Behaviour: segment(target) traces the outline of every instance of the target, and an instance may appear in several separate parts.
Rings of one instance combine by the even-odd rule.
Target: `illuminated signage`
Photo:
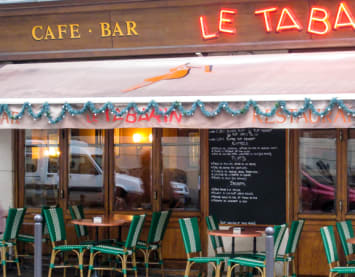
[[[292,8],[288,7],[268,7],[261,9],[254,10],[254,15],[262,18],[262,23],[265,30],[268,33],[272,32],[279,33],[287,31],[301,31],[305,29],[306,32],[317,35],[324,35],[328,33],[332,30],[336,30],[343,28],[355,30],[355,19],[350,9],[345,2],[341,2],[338,6],[334,22],[330,22],[330,11],[323,7],[311,7],[308,18],[307,24],[303,26],[297,17]],[[200,27],[202,38],[206,40],[218,38],[221,33],[232,34],[236,34],[237,36],[238,31],[236,28],[235,20],[237,19],[238,13],[237,9],[223,8],[219,12],[218,26],[210,30],[208,26],[208,19],[203,15],[200,16]],[[276,26],[272,26],[272,19],[277,22]],[[276,11],[281,11],[278,17],[275,15]]]

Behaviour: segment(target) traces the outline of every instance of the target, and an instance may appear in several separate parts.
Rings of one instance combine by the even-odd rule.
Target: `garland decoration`
[[[349,116],[355,117],[355,111],[346,106],[342,100],[335,98],[331,99],[326,107],[321,111],[317,110],[310,99],[306,98],[302,106],[298,110],[292,109],[288,109],[286,101],[277,101],[269,112],[263,111],[257,102],[253,100],[247,101],[241,109],[232,109],[228,102],[220,102],[215,110],[211,111],[207,110],[204,103],[199,100],[192,103],[190,108],[185,109],[182,103],[177,101],[170,104],[168,108],[163,110],[158,103],[153,100],[147,104],[146,108],[141,108],[134,102],[128,104],[120,111],[112,102],[107,102],[97,109],[95,104],[89,101],[84,104],[80,109],[74,109],[70,103],[64,103],[60,112],[56,117],[52,116],[49,103],[45,102],[37,113],[33,110],[31,103],[25,102],[20,110],[17,114],[13,114],[10,110],[8,104],[0,104],[0,116],[6,114],[11,120],[19,120],[24,116],[26,111],[34,120],[38,120],[47,117],[49,124],[56,124],[63,120],[67,113],[72,116],[81,115],[87,112],[95,114],[104,113],[107,111],[120,118],[131,110],[135,111],[139,115],[143,115],[149,113],[154,109],[155,115],[168,116],[174,111],[179,111],[182,116],[192,117],[198,108],[205,117],[216,117],[223,111],[233,116],[240,116],[246,114],[250,109],[254,109],[255,113],[260,116],[269,118],[274,116],[277,111],[280,110],[289,117],[300,117],[310,110],[313,114],[322,118],[331,112],[336,107],[344,111]]]

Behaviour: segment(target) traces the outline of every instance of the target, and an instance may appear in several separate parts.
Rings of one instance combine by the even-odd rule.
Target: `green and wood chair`
[[[19,277],[21,274],[20,266],[18,257],[18,253],[16,243],[17,236],[22,224],[23,220],[26,210],[26,208],[10,208],[7,215],[6,224],[4,232],[0,238],[1,262],[2,264],[3,276],[6,277],[6,263],[16,263],[17,267],[17,273]],[[8,250],[12,247],[14,251],[14,259],[8,259]]]
[[[150,254],[154,251],[158,252],[159,262],[158,262],[161,266],[161,273],[164,277],[164,267],[162,253],[162,243],[167,226],[171,215],[171,211],[153,212],[149,231],[147,240],[143,241],[139,240],[136,247],[143,253],[144,257],[144,263],[146,271],[146,276],[148,277],[149,273],[149,260]]]
[[[34,235],[30,234],[26,234],[20,233],[17,237],[17,241],[18,241],[25,243],[29,243],[34,249]],[[42,242],[48,242],[48,238],[47,240],[49,234],[47,226],[45,222],[43,210],[46,209],[50,208],[46,206],[44,208],[43,206],[41,210],[42,220],[42,232],[43,236],[42,238]],[[23,254],[22,256],[24,256]]]
[[[288,272],[289,264],[293,263],[292,264],[292,275],[293,277],[297,276],[296,273],[294,260],[295,258],[295,254],[298,244],[303,228],[304,224],[304,220],[297,220],[292,222],[284,254],[275,256],[275,261],[277,262],[281,262],[283,263],[283,267],[284,277],[288,276]],[[260,254],[259,252],[256,257],[261,257],[265,258],[265,253]],[[279,235],[277,236],[280,236],[280,232]],[[278,238],[275,239],[278,240]]]
[[[326,254],[327,259],[330,269],[329,277],[335,276],[339,274],[350,274],[355,273],[355,267],[353,266],[340,266],[338,255],[335,238],[333,226],[325,226],[320,229],[321,234],[324,247]]]
[[[48,209],[44,209],[44,215],[45,219],[49,232],[50,238],[52,245],[51,257],[50,262],[48,277],[51,277],[52,270],[56,268],[64,268],[64,276],[66,276],[66,269],[69,267],[79,268],[80,272],[80,276],[83,277],[83,257],[86,249],[88,249],[91,245],[68,245],[67,243],[65,226],[63,212],[62,208],[50,208]],[[74,265],[66,264],[67,252],[71,252],[75,253],[78,258],[78,265]],[[58,254],[64,252],[64,265],[55,265],[55,259]]]
[[[348,243],[347,240],[354,237],[354,234],[351,220],[347,220],[345,221],[338,222],[337,221],[336,226],[340,239],[341,243],[346,259],[347,266],[348,265],[355,265],[355,260],[354,253],[355,248],[354,244]]]
[[[248,257],[242,256],[234,258],[228,260],[228,266],[227,277],[230,277],[234,269],[238,266],[243,266],[256,269],[260,272],[262,277],[266,277],[266,255],[263,253],[259,253],[252,257]],[[283,237],[287,228],[287,224],[282,224],[284,225],[280,225],[274,226],[274,235],[273,233],[274,241],[274,259],[276,260],[280,246],[282,242]]]
[[[88,273],[88,277],[91,277],[91,270],[108,270],[122,272],[125,277],[127,276],[127,263],[128,257],[132,257],[132,266],[131,270],[135,271],[135,276],[137,277],[136,256],[136,245],[138,241],[144,222],[146,215],[134,215],[132,220],[130,226],[128,233],[127,238],[123,247],[107,245],[96,245],[90,247],[90,260]],[[115,256],[116,260],[120,262],[122,268],[114,267],[102,267],[94,265],[95,257],[100,254],[106,254]]]
[[[200,239],[198,221],[196,217],[191,218],[185,218],[179,219],[179,223],[182,236],[187,256],[187,262],[184,277],[189,276],[191,268],[193,264],[211,264],[215,271],[215,276],[219,277],[224,258],[220,257],[203,257],[202,254],[201,243]]]

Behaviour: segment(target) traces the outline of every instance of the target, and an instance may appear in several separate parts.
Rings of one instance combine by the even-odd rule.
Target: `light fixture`
[[[132,139],[133,137],[133,142],[136,143],[137,143],[141,142],[142,138],[142,135],[139,133],[134,133]]]

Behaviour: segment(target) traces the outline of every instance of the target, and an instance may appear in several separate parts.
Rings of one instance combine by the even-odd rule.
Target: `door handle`
[[[62,188],[60,191],[60,198],[63,199],[64,199],[64,191]]]

